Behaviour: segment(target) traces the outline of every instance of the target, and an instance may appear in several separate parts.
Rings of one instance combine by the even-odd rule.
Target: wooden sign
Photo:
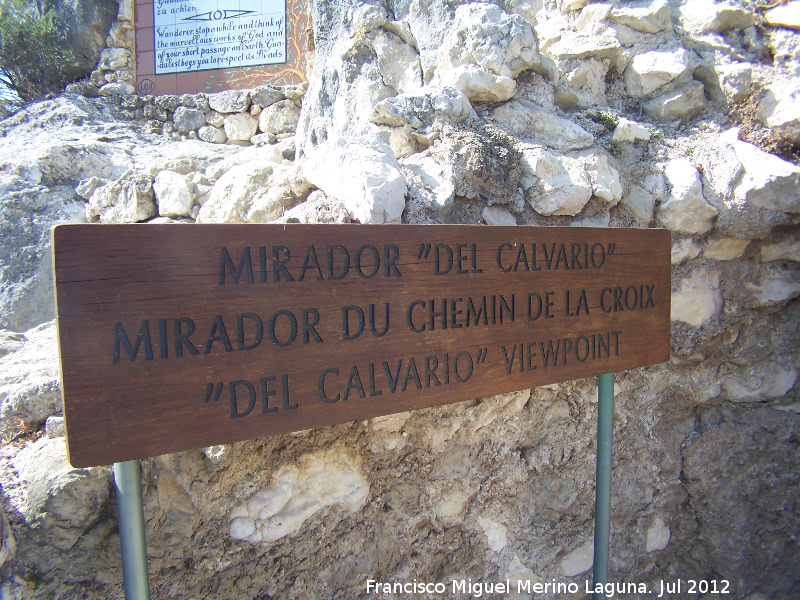
[[[258,225],[60,225],[53,229],[56,296],[69,460],[76,467],[98,465],[396,413],[662,362],[669,359],[670,301],[670,234],[667,230],[587,228],[462,226]]]
[[[262,84],[287,85],[306,81],[307,52],[309,48],[311,27],[309,0],[239,0],[227,3],[220,0],[135,0],[136,61],[136,88],[140,95],[185,94],[254,88]]]

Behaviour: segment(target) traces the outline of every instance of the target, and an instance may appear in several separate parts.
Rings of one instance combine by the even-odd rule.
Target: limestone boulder
[[[767,24],[773,27],[780,27],[796,31],[800,30],[800,6],[796,0],[792,0],[784,4],[772,7],[764,12],[764,19]]]
[[[706,107],[704,88],[703,84],[698,81],[693,81],[678,89],[661,95],[647,102],[643,107],[646,114],[655,120],[668,122],[672,121],[689,119],[701,113]]]
[[[397,160],[388,144],[372,138],[363,137],[351,139],[341,139],[321,145],[307,159],[303,171],[308,181],[329,196],[339,199],[347,206],[352,218],[362,223],[388,223],[399,222],[405,205],[406,183]]]
[[[193,202],[193,198],[185,177],[173,171],[165,170],[157,174],[153,182],[153,190],[158,207],[158,215],[166,217],[189,217]]]
[[[578,150],[590,147],[594,142],[594,136],[572,121],[557,115],[525,99],[520,99],[505,104],[491,111],[491,115],[496,125],[505,131],[512,135],[529,139],[560,151]]]
[[[229,141],[248,142],[258,132],[259,121],[254,117],[247,113],[237,113],[227,115],[224,120],[224,131]]]
[[[153,193],[151,176],[130,169],[117,180],[96,189],[90,197],[86,206],[86,220],[90,222],[113,223],[130,223],[143,221],[156,216],[158,212]]]
[[[759,120],[763,124],[778,132],[780,136],[788,142],[795,144],[800,143],[800,83],[795,81],[784,85],[776,85],[769,89],[758,105],[757,115]]]
[[[95,524],[104,510],[109,497],[112,484],[111,470],[107,467],[75,469],[67,461],[64,438],[54,439],[45,438],[31,444],[18,453],[11,462],[26,490],[25,503],[21,508],[26,524],[37,532],[40,540],[53,548],[64,551],[73,547],[86,530]]]
[[[397,35],[387,32],[379,32],[372,39],[372,44],[377,55],[380,71],[385,84],[400,93],[410,92],[421,88],[423,84],[422,70],[419,55],[412,45],[407,43]]]
[[[625,71],[624,76],[627,94],[633,97],[639,97],[648,96],[660,88],[684,74],[689,68],[689,54],[683,47],[673,50],[655,50],[639,54],[634,57]]]
[[[17,335],[6,356],[0,357],[0,436],[12,436],[24,430],[36,428],[50,416],[59,413],[62,409],[60,376],[55,322],[51,322]],[[6,333],[4,337],[8,339],[10,334]]]
[[[612,141],[621,142],[647,142],[651,137],[651,132],[645,127],[640,124],[623,117],[619,119],[619,122],[612,135]]]
[[[455,183],[448,175],[445,168],[438,164],[428,150],[408,157],[401,160],[402,170],[408,186],[408,194],[412,199],[416,199],[424,206],[431,209],[434,213],[445,215],[452,210],[455,194]]]
[[[685,29],[693,34],[702,34],[712,32],[740,31],[755,24],[755,15],[740,4],[728,1],[718,2],[711,0],[685,0],[679,7],[680,18]]]
[[[526,198],[536,212],[545,216],[556,215],[574,216],[580,212],[592,196],[592,184],[583,164],[580,160],[566,156],[557,156],[542,148],[524,149],[522,162],[523,174],[523,185],[526,189]]]
[[[596,151],[583,157],[585,170],[591,182],[593,195],[609,206],[616,206],[622,198],[622,187],[618,170],[609,164],[608,156],[600,152]]]
[[[671,320],[685,322],[695,328],[701,327],[714,317],[719,316],[723,303],[720,287],[720,279],[719,272],[712,270],[706,271],[698,270],[677,282],[677,290],[672,291],[671,304]]]
[[[665,168],[665,174],[671,188],[670,196],[665,203],[660,206],[657,212],[657,217],[661,223],[670,229],[677,232],[695,234],[701,234],[711,230],[713,226],[713,219],[719,212],[705,200],[699,172],[693,163],[687,159],[676,159],[669,162]]]
[[[510,99],[516,87],[514,80],[523,70],[532,68],[540,62],[537,40],[532,28],[520,15],[508,14],[496,5],[478,2],[457,6],[453,26],[442,42],[438,55],[437,77],[441,83],[455,87],[465,93],[470,100],[485,101],[500,101]]]
[[[619,23],[641,32],[653,34],[670,28],[673,11],[671,5],[665,0],[641,0],[624,4],[611,10],[609,18],[612,22]]]
[[[293,101],[287,99],[273,103],[262,111],[259,115],[258,120],[258,129],[264,133],[281,134],[286,134],[295,132],[300,115],[300,110]]]
[[[299,182],[294,169],[263,158],[232,166],[217,179],[199,211],[197,218],[197,223],[264,223],[280,217],[285,211],[304,199],[309,190],[304,182]]]
[[[396,157],[402,157],[428,147],[439,134],[443,123],[454,125],[467,125],[477,122],[478,118],[466,95],[454,87],[440,87],[427,86],[421,90],[402,94],[383,100],[375,105],[370,117],[371,121],[390,133],[389,143]]]
[[[653,219],[656,198],[649,192],[637,185],[631,185],[626,196],[622,199],[622,203],[638,221],[648,223]]]
[[[208,95],[209,106],[213,110],[223,114],[232,113],[237,113],[245,111],[249,108],[251,101],[250,91],[228,90],[221,92]]]
[[[492,205],[484,208],[481,214],[482,218],[487,225],[504,226],[513,226],[517,224],[516,218],[514,216],[508,209],[502,206]]]

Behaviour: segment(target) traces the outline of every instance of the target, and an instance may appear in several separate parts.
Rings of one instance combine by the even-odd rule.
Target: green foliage
[[[15,93],[18,98],[5,98],[9,103],[19,105],[44,97],[48,93],[60,91],[68,80],[65,72],[75,58],[72,52],[68,47],[66,37],[66,27],[60,15],[51,7],[40,13],[18,1],[10,11],[4,13],[0,18],[0,85]]]
[[[609,131],[613,131],[619,123],[619,117],[615,114],[609,111],[601,111],[589,115],[592,120],[605,126]]]

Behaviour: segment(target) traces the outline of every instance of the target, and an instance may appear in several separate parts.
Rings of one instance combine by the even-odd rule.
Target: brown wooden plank
[[[669,359],[670,235],[667,230],[464,226],[228,225],[59,225],[52,230],[64,404],[70,461],[77,467],[104,464],[384,415],[662,362]],[[359,336],[359,311],[364,311],[364,328]]]

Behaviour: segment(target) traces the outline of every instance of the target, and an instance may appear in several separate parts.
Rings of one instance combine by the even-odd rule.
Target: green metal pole
[[[611,460],[612,448],[614,400],[614,373],[599,375],[598,396],[598,418],[595,515],[594,544],[593,577],[594,590],[600,583],[603,587],[608,581],[608,566],[610,539]],[[606,600],[606,593],[596,592],[592,595],[594,600]]]
[[[150,595],[141,483],[141,467],[139,459],[114,464],[114,477],[116,490],[119,532],[120,536],[125,600],[150,600]]]

